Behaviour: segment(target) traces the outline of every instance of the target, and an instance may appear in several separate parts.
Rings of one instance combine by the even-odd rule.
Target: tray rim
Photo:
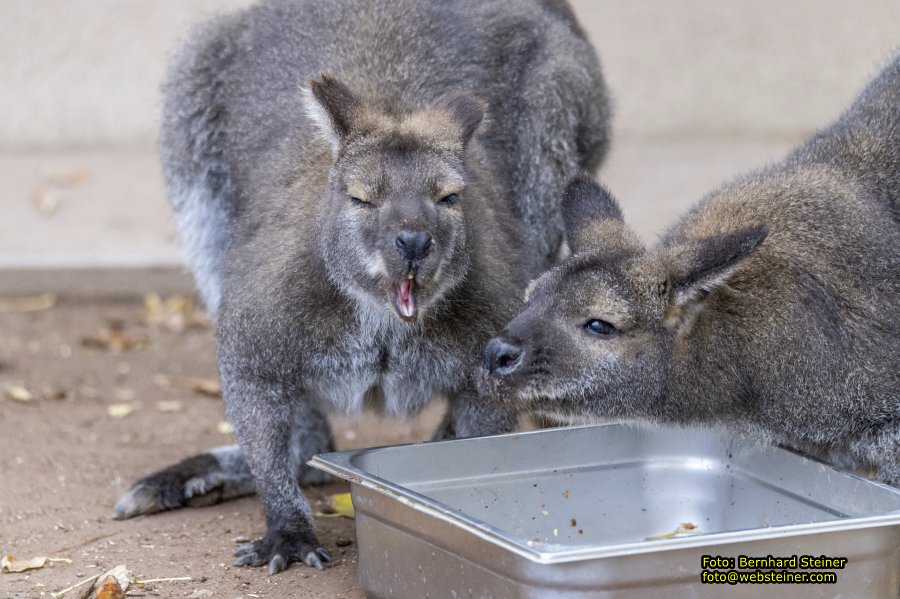
[[[646,540],[600,546],[583,546],[557,551],[541,551],[538,545],[531,546],[523,539],[410,489],[373,475],[352,464],[357,456],[380,450],[421,445],[425,443],[405,443],[318,454],[308,461],[308,465],[390,498],[408,507],[445,523],[461,529],[484,541],[539,564],[557,564],[651,553],[793,537],[811,534],[821,534],[900,525],[900,510],[885,514],[801,524],[796,524],[722,532],[658,540]],[[900,490],[879,482],[870,480],[793,449],[773,445],[768,449],[795,455],[821,464],[838,474],[856,479],[867,485],[873,485],[887,492],[900,495]],[[549,428],[484,437],[480,439],[530,436],[575,429],[600,428],[611,426],[629,426],[634,423],[614,422],[604,424]],[[463,443],[474,439],[442,440],[436,443]],[[705,429],[713,432],[717,429]]]

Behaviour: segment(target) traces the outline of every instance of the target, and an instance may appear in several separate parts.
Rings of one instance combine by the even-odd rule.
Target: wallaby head
[[[621,212],[609,192],[586,176],[579,176],[567,186],[563,204],[566,233],[573,255],[532,283],[526,292],[527,307],[485,349],[483,382],[487,390],[502,400],[516,402],[524,410],[540,412],[564,420],[594,416],[601,418],[653,418],[664,409],[660,405],[671,377],[673,349],[689,333],[697,315],[703,310],[712,293],[727,288],[729,278],[766,238],[766,227],[743,229],[647,250],[624,223]]]
[[[394,311],[404,321],[416,321],[424,310],[439,299],[464,278],[469,265],[467,223],[477,194],[466,167],[467,148],[483,118],[486,105],[477,98],[463,93],[446,96],[428,107],[412,109],[364,100],[334,78],[327,76],[312,82],[305,92],[308,115],[331,146],[333,159],[320,213],[321,250],[330,279],[353,298]]]

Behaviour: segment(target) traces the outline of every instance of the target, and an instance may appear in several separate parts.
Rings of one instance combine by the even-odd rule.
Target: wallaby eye
[[[605,321],[597,319],[593,319],[584,324],[584,328],[591,334],[602,336],[607,336],[616,332],[617,330],[613,325]]]
[[[375,207],[372,203],[367,200],[352,196],[350,196],[351,201],[355,204],[367,207]]]
[[[459,198],[457,194],[449,194],[439,200],[439,203],[449,206],[455,205],[459,202]]]

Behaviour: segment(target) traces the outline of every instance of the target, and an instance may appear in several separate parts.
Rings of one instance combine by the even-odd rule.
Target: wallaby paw
[[[290,533],[269,530],[263,538],[237,548],[234,553],[237,558],[234,563],[237,566],[246,566],[259,567],[267,564],[269,575],[276,574],[286,569],[291,562],[300,562],[320,570],[324,569],[324,565],[332,561],[332,556],[325,548],[319,545],[313,533]]]

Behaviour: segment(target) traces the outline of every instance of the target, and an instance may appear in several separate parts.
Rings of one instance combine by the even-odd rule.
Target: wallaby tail
[[[137,481],[117,502],[114,509],[116,518],[121,519],[189,506],[194,507],[204,506],[255,493],[255,483],[243,453],[238,445],[221,446],[188,458]]]
[[[170,201],[173,207],[187,262],[194,276],[198,290],[209,312],[215,316],[219,305],[224,266],[224,256],[229,237],[230,217],[233,211],[232,182],[229,164],[225,155],[228,113],[223,91],[225,74],[237,53],[235,41],[238,23],[234,14],[214,19],[198,27],[175,53],[164,82],[160,142],[161,157]]]
[[[139,480],[118,500],[114,508],[116,519],[122,519],[185,507],[200,507],[212,505],[255,493],[255,481],[242,450],[236,445],[221,446],[185,459]],[[329,482],[330,476],[303,464],[298,472],[300,485],[315,485]]]

